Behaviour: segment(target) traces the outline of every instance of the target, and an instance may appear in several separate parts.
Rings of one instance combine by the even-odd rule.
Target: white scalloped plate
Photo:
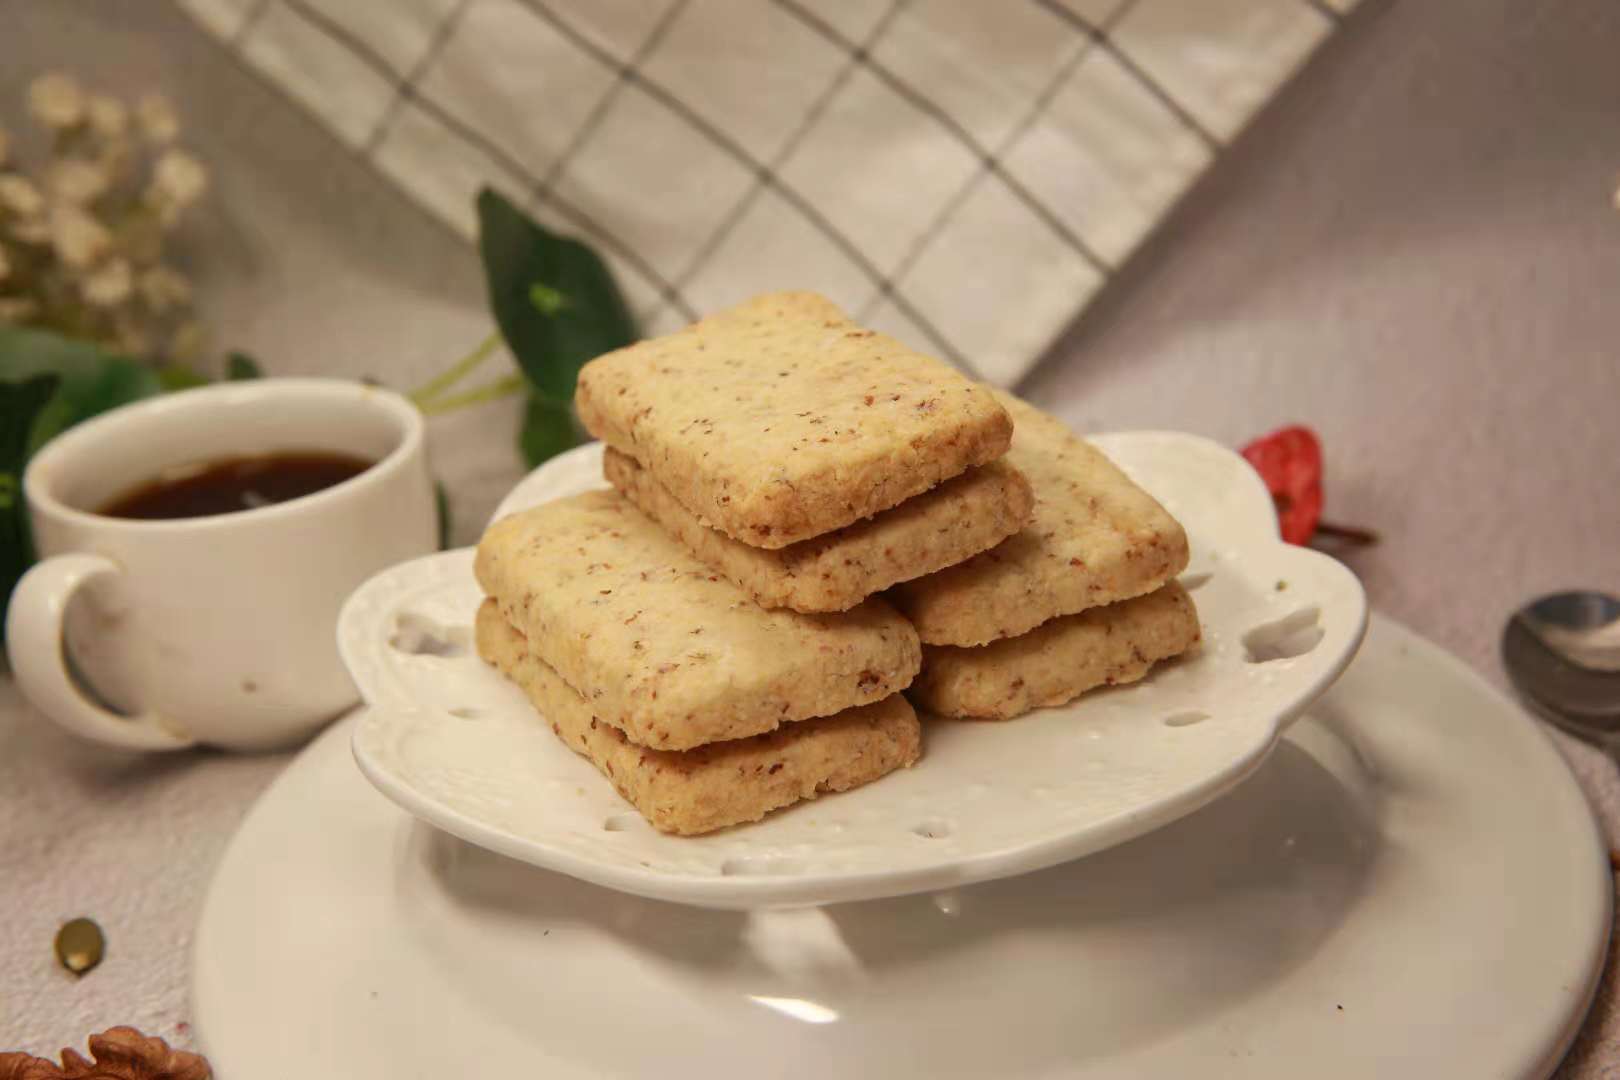
[[[402,808],[456,836],[511,857],[628,893],[715,908],[803,905],[901,895],[1029,872],[1098,851],[1174,821],[1238,784],[1261,764],[1289,723],[1341,673],[1362,640],[1367,617],[1364,593],[1354,576],[1333,558],[1280,541],[1269,496],[1249,466],[1233,452],[1206,439],[1174,433],[1126,433],[1093,440],[1184,523],[1192,543],[1192,564],[1183,578],[1198,603],[1206,640],[1198,655],[1160,667],[1140,685],[1102,691],[1006,724],[927,721],[924,757],[915,767],[857,790],[788,808],[756,824],[697,838],[666,837],[649,828],[590,766],[559,743],[521,693],[471,654],[471,619],[480,599],[466,548],[416,560],[382,573],[353,594],[339,620],[339,647],[369,706],[353,738],[354,755],[367,778]],[[593,443],[551,461],[517,485],[496,516],[600,485],[600,446]]]

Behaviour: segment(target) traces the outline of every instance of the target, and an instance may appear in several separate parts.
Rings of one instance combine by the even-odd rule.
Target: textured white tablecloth
[[[1372,1],[1106,292],[1025,388],[1033,398],[1085,429],[1179,427],[1233,443],[1292,419],[1314,423],[1327,445],[1330,516],[1382,529],[1388,542],[1350,557],[1378,607],[1450,648],[1500,684],[1495,642],[1502,619],[1523,596],[1583,583],[1620,591],[1620,360],[1620,219],[1609,202],[1620,164],[1620,10],[1603,0],[1485,0],[1471,5]],[[439,369],[487,330],[475,259],[459,241],[334,148],[323,133],[165,6],[0,0],[0,124],[38,67],[64,63],[126,88],[164,87],[185,104],[192,140],[217,170],[217,196],[193,232],[210,315],[278,372],[382,373],[406,386]],[[8,680],[0,680],[0,1044],[47,1052],[118,1022],[185,1041],[188,938],[212,867],[240,817],[287,759],[202,753],[139,758],[75,744],[19,704]],[[507,440],[515,412],[502,406],[436,421],[432,441],[438,467],[456,487],[464,539],[519,473]],[[1562,1076],[1620,1076],[1620,1017],[1609,982]],[[107,962],[81,981],[54,967],[49,940],[62,919],[92,914],[110,937]],[[1575,747],[1572,760],[1612,835],[1620,824],[1620,779],[1598,755]]]

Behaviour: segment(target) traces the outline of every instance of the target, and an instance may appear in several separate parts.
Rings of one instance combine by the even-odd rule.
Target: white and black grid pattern
[[[469,237],[474,233],[473,193],[488,183],[554,228],[589,240],[610,262],[646,333],[659,333],[764,290],[808,287],[825,293],[864,321],[998,383],[1013,384],[1233,136],[1333,29],[1356,0],[179,0],[186,10],[426,208]]]

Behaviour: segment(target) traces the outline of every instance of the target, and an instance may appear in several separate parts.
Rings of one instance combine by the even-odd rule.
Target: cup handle
[[[70,600],[79,588],[100,577],[121,572],[119,565],[100,555],[70,554],[51,557],[34,566],[21,579],[12,594],[6,619],[6,645],[14,675],[25,697],[49,718],[76,735],[121,748],[141,750],[179,750],[194,745],[194,740],[170,730],[156,713],[123,717],[88,699],[73,680],[65,661],[63,627]]]

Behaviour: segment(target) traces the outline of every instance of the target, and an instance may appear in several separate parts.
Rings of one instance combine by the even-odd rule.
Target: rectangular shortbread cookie
[[[1146,595],[1054,619],[1027,633],[979,647],[925,646],[923,672],[907,693],[919,707],[938,716],[1007,720],[1041,706],[1060,705],[1095,687],[1136,682],[1157,662],[1181,654],[1199,642],[1201,635],[1195,604],[1180,584],[1172,583]]]
[[[1186,532],[1159,504],[1100,453],[1056,419],[1007,394],[997,394],[1016,420],[1015,436],[1007,459],[1028,477],[1036,498],[1030,524],[997,547],[932,575],[900,585],[891,595],[927,644],[972,646],[1024,633],[1053,618],[1151,592],[1182,571],[1189,560]]]
[[[860,521],[1006,452],[1013,423],[989,389],[884,335],[855,326],[832,303],[813,293],[769,294],[670,334],[597,357],[580,372],[575,399],[580,418],[591,433],[640,462],[673,496],[708,525],[753,546],[777,548]]]
[[[519,686],[566,745],[592,762],[651,825],[667,833],[693,835],[760,819],[773,810],[825,793],[845,791],[912,764],[920,753],[920,725],[902,694],[761,735],[679,751],[645,749],[630,742],[622,732],[597,718],[588,702],[528,650],[526,640],[507,623],[493,600],[486,600],[478,612],[476,637],[479,654]]]
[[[604,475],[619,490],[709,566],[741,586],[762,605],[811,612],[843,611],[888,586],[956,564],[1012,535],[1027,521],[1034,502],[1029,484],[1017,470],[1001,460],[974,468],[867,520],[775,550],[747,545],[705,525],[632,458],[608,447],[604,460]]]
[[[479,544],[475,565],[476,578],[537,655],[589,701],[597,715],[643,746],[675,750],[765,732],[784,724],[881,700],[909,685],[920,664],[920,645],[910,625],[886,603],[874,599],[840,614],[811,615],[760,608],[745,592],[704,565],[614,490],[587,492],[505,518],[491,526]]]

